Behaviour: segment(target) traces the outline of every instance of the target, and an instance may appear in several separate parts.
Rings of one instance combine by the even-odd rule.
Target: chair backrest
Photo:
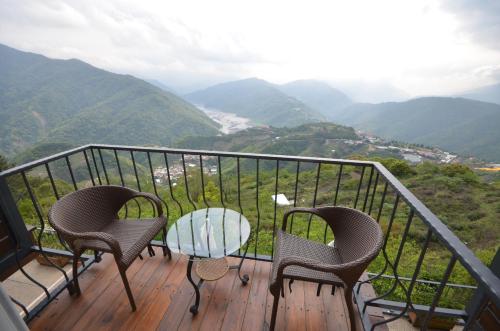
[[[376,257],[382,246],[383,240],[383,233],[378,223],[370,216],[357,210],[345,207],[324,207],[318,209],[332,229],[335,239],[335,246],[338,250],[344,263],[350,262],[362,258],[369,261]]]
[[[79,233],[82,232],[99,231],[105,225],[117,218],[117,214],[125,202],[129,200],[135,191],[124,187],[107,185],[109,186],[99,186],[88,188],[73,192],[63,197],[53,205],[49,212],[49,223],[63,236],[69,232]]]

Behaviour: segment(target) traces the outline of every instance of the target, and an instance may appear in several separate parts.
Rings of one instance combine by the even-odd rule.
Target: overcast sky
[[[339,84],[359,82],[388,85],[404,91],[411,96],[451,94],[500,81],[500,1],[458,0],[427,1],[423,0],[405,1],[347,1],[257,1],[188,1],[138,1],[92,0],[78,1],[47,0],[39,1],[0,0],[0,43],[23,50],[39,53],[56,58],[77,58],[104,69],[158,80],[177,89],[201,87],[218,82],[255,76],[277,83],[298,79],[316,78]]]

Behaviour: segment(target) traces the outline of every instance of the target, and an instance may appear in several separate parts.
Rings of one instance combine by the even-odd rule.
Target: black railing
[[[468,327],[477,322],[482,311],[479,303],[466,306],[478,286],[483,300],[489,300],[500,308],[500,280],[423,204],[383,166],[376,162],[291,156],[221,152],[159,148],[100,145],[88,145],[19,166],[0,173],[0,206],[18,248],[0,261],[0,268],[14,265],[45,292],[45,299],[30,311],[14,297],[13,302],[22,307],[27,321],[66,288],[71,292],[71,277],[60,267],[53,265],[64,277],[63,282],[51,292],[24,269],[20,260],[33,253],[38,253],[50,263],[49,255],[73,255],[69,249],[53,231],[48,231],[47,212],[52,203],[68,192],[90,186],[110,184],[126,186],[155,194],[162,200],[169,225],[186,212],[201,208],[220,206],[241,211],[249,220],[253,229],[248,258],[271,261],[274,250],[274,239],[285,209],[296,206],[346,205],[368,213],[380,223],[386,234],[382,252],[370,267],[367,279],[358,283],[354,293],[365,329],[369,330],[404,316],[410,311],[424,313],[422,329],[426,329],[432,317],[437,315],[458,318]],[[295,215],[290,224],[290,232],[327,243],[334,238],[324,223],[312,217],[302,218]],[[155,210],[144,201],[133,200],[126,205],[120,214],[123,218],[148,216]],[[371,306],[389,310],[393,316],[374,323],[369,317]],[[363,286],[370,283],[380,295],[374,298],[363,297]],[[81,273],[100,258],[88,255],[82,259]],[[437,273],[427,269],[435,266],[435,255],[447,259]],[[454,272],[462,273],[469,284],[452,284]],[[26,227],[26,223],[36,227],[36,245]],[[294,199],[288,205],[278,202],[279,193]]]

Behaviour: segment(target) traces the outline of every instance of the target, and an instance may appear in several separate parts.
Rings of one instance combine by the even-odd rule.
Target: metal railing
[[[489,300],[500,308],[500,279],[487,267],[422,203],[380,163],[353,160],[176,149],[103,145],[87,145],[19,166],[0,173],[0,207],[8,224],[17,248],[0,262],[0,269],[14,263],[35,284],[44,290],[46,298],[30,311],[13,297],[12,300],[23,309],[27,321],[65,289],[72,291],[71,279],[63,269],[51,263],[47,255],[60,255],[71,256],[71,251],[55,234],[47,231],[47,208],[55,201],[68,192],[90,186],[110,184],[126,186],[156,194],[163,201],[166,216],[170,224],[183,214],[196,209],[219,206],[238,210],[247,216],[252,226],[252,240],[247,258],[271,261],[274,250],[274,239],[285,209],[296,206],[347,205],[369,214],[381,224],[385,234],[382,252],[369,269],[368,279],[357,283],[354,293],[365,329],[370,330],[404,316],[410,311],[424,314],[421,328],[426,329],[434,315],[461,318],[468,328],[478,321],[478,317],[482,312],[478,303],[464,307],[440,307],[440,301],[447,292],[458,288],[469,293],[463,301],[468,301],[477,287],[481,289],[481,300]],[[34,252],[39,253],[64,275],[64,282],[55,289],[50,291],[25,271],[20,260]],[[334,238],[325,224],[312,217],[291,220],[290,232],[327,243]],[[438,252],[447,258],[444,269],[437,279],[420,279],[422,268],[426,266],[429,251]],[[127,204],[121,213],[121,217],[141,217],[151,213],[150,207],[143,202],[135,200]],[[369,313],[373,306],[390,310],[393,316],[374,322]],[[469,278],[470,284],[452,284],[449,279],[458,267]],[[373,298],[363,297],[363,287],[370,283],[382,294]],[[86,255],[82,262],[81,272],[99,260],[99,256]],[[30,238],[25,224],[31,224],[37,227],[36,245]],[[291,199],[289,207],[278,203],[278,194],[284,194]],[[419,296],[423,286],[431,293],[423,303]],[[407,246],[411,246],[414,263],[407,263]]]

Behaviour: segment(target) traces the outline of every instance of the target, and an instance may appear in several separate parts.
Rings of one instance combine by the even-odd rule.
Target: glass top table
[[[248,249],[248,241],[251,231],[249,222],[242,214],[230,209],[224,208],[207,208],[194,211],[184,215],[171,225],[167,235],[167,244],[171,251],[189,256],[188,264],[187,277],[194,288],[196,293],[196,302],[190,309],[191,313],[196,314],[198,310],[200,295],[199,289],[203,283],[204,279],[202,277],[197,284],[193,281],[191,273],[194,260],[205,259],[221,259],[237,251],[246,244],[245,250],[239,264],[234,266],[229,266],[229,269],[237,269],[239,278],[245,286],[249,279],[248,275],[240,276],[240,270]]]

